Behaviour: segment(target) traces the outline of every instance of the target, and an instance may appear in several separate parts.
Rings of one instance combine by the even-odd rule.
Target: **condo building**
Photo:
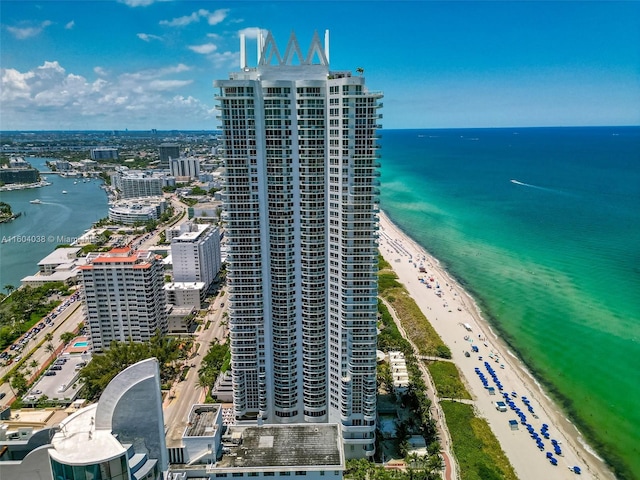
[[[282,55],[270,33],[261,31],[257,39],[258,59],[256,68],[247,66],[245,42],[241,37],[241,71],[230,74],[230,79],[216,81],[224,148],[226,237],[228,242],[229,319],[235,416],[240,420],[252,419],[269,424],[338,423],[347,459],[374,454],[376,415],[377,222],[379,185],[377,134],[381,93],[367,90],[363,75],[352,76],[350,72],[330,70],[328,31],[322,44],[316,32],[306,55],[302,53],[297,38],[292,34]]]
[[[162,196],[163,192],[162,188],[167,184],[166,179],[160,176],[154,175],[148,172],[127,170],[126,168],[118,168],[116,172],[111,177],[112,184],[119,192],[119,198],[124,199]]]
[[[200,159],[195,157],[179,157],[169,159],[169,165],[170,175],[177,177],[187,177],[193,179],[197,179],[200,174]]]
[[[163,143],[159,145],[159,154],[160,168],[165,169],[169,169],[170,159],[180,157],[180,146],[175,143]]]
[[[101,352],[108,349],[113,340],[124,342],[131,340],[135,342],[149,341],[156,332],[167,333],[166,302],[163,287],[163,266],[153,253],[145,251],[134,251],[127,247],[113,249],[106,253],[95,253],[87,255],[87,265],[80,267],[80,276],[83,287],[83,303],[87,323],[89,327],[92,345],[95,352]]]
[[[220,233],[218,229],[209,224],[198,224],[187,222],[180,227],[180,235],[173,237],[171,241],[171,252],[173,271],[173,281],[178,282],[204,282],[206,290],[212,285],[221,267],[220,252]]]

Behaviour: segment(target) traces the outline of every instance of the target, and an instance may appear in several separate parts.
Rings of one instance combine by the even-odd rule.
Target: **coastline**
[[[477,303],[440,264],[438,260],[403,232],[381,210],[379,250],[435,329],[452,351],[452,358],[460,371],[462,378],[473,397],[478,416],[486,419],[514,468],[519,478],[535,480],[541,478],[556,479],[573,478],[577,475],[568,469],[575,465],[581,468],[583,478],[604,479],[615,479],[614,474],[586,443],[577,429],[545,392],[541,385],[518,358],[498,336],[483,317]],[[497,375],[504,384],[506,392],[518,392],[517,404],[525,410],[525,406],[518,402],[523,395],[527,397],[539,418],[527,418],[537,432],[543,423],[549,424],[550,437],[559,441],[562,448],[562,456],[556,456],[559,466],[551,466],[544,453],[553,450],[549,440],[544,440],[545,448],[541,452],[523,425],[519,425],[519,430],[512,431],[507,420],[519,419],[514,411],[498,412],[494,402],[504,400],[498,391],[495,396],[490,396],[474,371],[477,366],[486,374],[484,361],[491,359]],[[470,351],[473,344],[481,350],[467,358],[463,352]],[[439,289],[427,289],[420,277],[434,285],[440,285]],[[424,266],[425,273],[420,272],[419,266]],[[483,361],[479,361],[478,355],[484,355]],[[466,323],[472,331],[464,327]]]
[[[36,183],[28,184],[17,183],[5,185],[0,187],[0,192],[12,191],[16,191],[28,189],[38,188],[51,185],[51,183],[45,180],[42,180]],[[50,171],[46,173],[51,173]]]

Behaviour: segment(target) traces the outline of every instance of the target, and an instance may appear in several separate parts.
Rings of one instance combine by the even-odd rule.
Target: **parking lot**
[[[90,354],[74,355],[65,353],[59,356],[56,360],[33,386],[23,399],[26,404],[35,403],[41,396],[46,395],[48,398],[57,400],[63,403],[70,403],[76,398],[79,385],[74,385],[77,381],[79,371],[91,358]]]

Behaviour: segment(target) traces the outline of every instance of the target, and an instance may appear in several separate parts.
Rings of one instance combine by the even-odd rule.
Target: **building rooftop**
[[[75,258],[80,250],[80,247],[69,247],[67,248],[59,248],[55,250],[40,261],[37,265],[58,265],[71,262],[71,259]]]
[[[296,424],[294,425],[267,425],[251,427],[229,427],[223,439],[224,449],[222,459],[217,463],[216,468],[254,468],[261,469],[289,467],[312,467],[316,469],[320,466],[326,466],[335,469],[345,468],[339,429],[337,424]],[[241,432],[241,439],[239,445],[229,444],[224,443],[225,437],[236,438]]]
[[[205,282],[171,282],[173,283],[168,283],[164,285],[164,289],[169,291],[174,290],[202,290],[205,286]]]
[[[52,439],[54,449],[50,449],[49,453],[52,458],[62,463],[74,465],[75,464],[83,465],[100,462],[105,459],[112,458],[123,454],[125,449],[109,430],[95,429],[95,420],[97,404],[93,404],[71,415],[60,424],[59,431]]]
[[[220,405],[195,405],[189,417],[189,422],[184,434],[185,437],[199,437],[204,436],[209,437],[214,436],[218,427],[216,419],[220,414]]]

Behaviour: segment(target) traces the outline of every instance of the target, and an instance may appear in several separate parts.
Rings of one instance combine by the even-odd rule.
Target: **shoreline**
[[[452,359],[460,371],[462,379],[472,396],[478,416],[486,419],[520,479],[574,479],[577,475],[568,469],[575,465],[581,468],[582,478],[615,479],[612,471],[588,444],[574,424],[545,391],[542,385],[485,319],[476,301],[442,265],[437,259],[394,224],[384,212],[380,211],[380,228],[379,251],[392,268],[411,296],[452,352]],[[508,426],[508,420],[519,419],[514,411],[500,412],[496,409],[495,402],[504,400],[500,392],[490,397],[474,370],[477,366],[486,374],[484,363],[489,359],[497,375],[504,384],[506,392],[518,392],[518,398],[513,398],[520,408],[526,409],[519,401],[522,395],[527,396],[538,418],[528,416],[528,421],[538,432],[543,422],[548,424],[550,437],[561,443],[562,456],[556,456],[559,466],[552,466],[544,453],[554,450],[549,440],[544,440],[545,448],[541,452],[522,424],[515,432]],[[480,349],[467,358],[463,352],[470,351],[472,344]],[[433,288],[427,289],[424,283],[430,283]],[[482,362],[478,360],[479,355],[484,355]],[[420,273],[421,265],[427,272]]]

